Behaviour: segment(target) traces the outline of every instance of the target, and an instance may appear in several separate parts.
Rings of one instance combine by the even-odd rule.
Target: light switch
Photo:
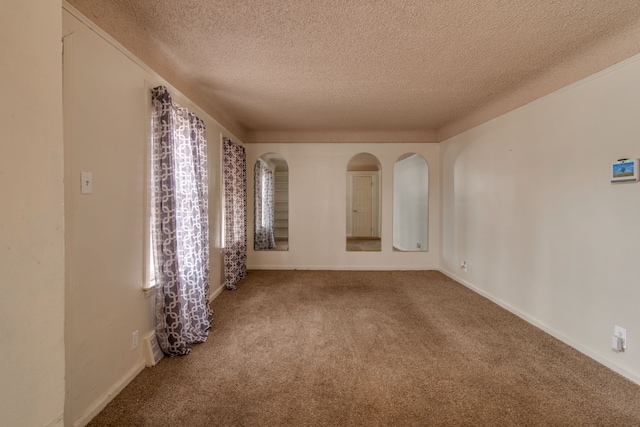
[[[82,172],[81,175],[81,193],[84,194],[92,194],[92,173],[90,172]]]

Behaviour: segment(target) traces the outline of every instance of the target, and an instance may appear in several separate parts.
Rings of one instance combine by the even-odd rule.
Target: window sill
[[[156,290],[156,286],[155,284],[151,284],[142,288],[144,295],[145,299],[150,297],[155,294]]]

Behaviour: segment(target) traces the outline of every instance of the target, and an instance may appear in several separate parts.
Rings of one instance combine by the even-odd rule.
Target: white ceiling
[[[341,141],[439,141],[490,119],[640,52],[640,1],[632,0],[223,0],[69,0],[70,3],[246,142]]]

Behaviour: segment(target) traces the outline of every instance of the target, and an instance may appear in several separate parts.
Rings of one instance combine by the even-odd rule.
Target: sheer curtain
[[[274,232],[274,171],[260,158],[256,163],[254,169],[255,182],[254,183],[254,204],[255,208],[254,219],[254,249],[259,250],[271,249],[276,248]]]
[[[207,167],[207,147],[204,123],[197,116],[174,104],[166,88],[160,85],[152,90],[153,115],[152,120],[152,229],[156,286],[156,337],[163,352],[169,355],[182,355],[191,352],[191,344],[206,341],[210,329],[212,314],[208,306],[209,284],[208,190]]]
[[[225,210],[225,246],[224,253],[225,275],[225,287],[230,290],[236,290],[236,284],[246,276],[247,244],[247,227],[246,166],[246,156],[245,149],[228,138],[223,138],[223,167]]]

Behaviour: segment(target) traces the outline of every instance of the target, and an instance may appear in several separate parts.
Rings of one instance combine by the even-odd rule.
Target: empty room
[[[640,279],[637,272],[640,236],[640,3],[630,0],[496,1],[354,1],[34,0],[0,5],[3,110],[2,207],[0,217],[3,361],[1,369],[3,422],[13,426],[420,425],[640,425],[640,355],[635,332],[640,331]]]

